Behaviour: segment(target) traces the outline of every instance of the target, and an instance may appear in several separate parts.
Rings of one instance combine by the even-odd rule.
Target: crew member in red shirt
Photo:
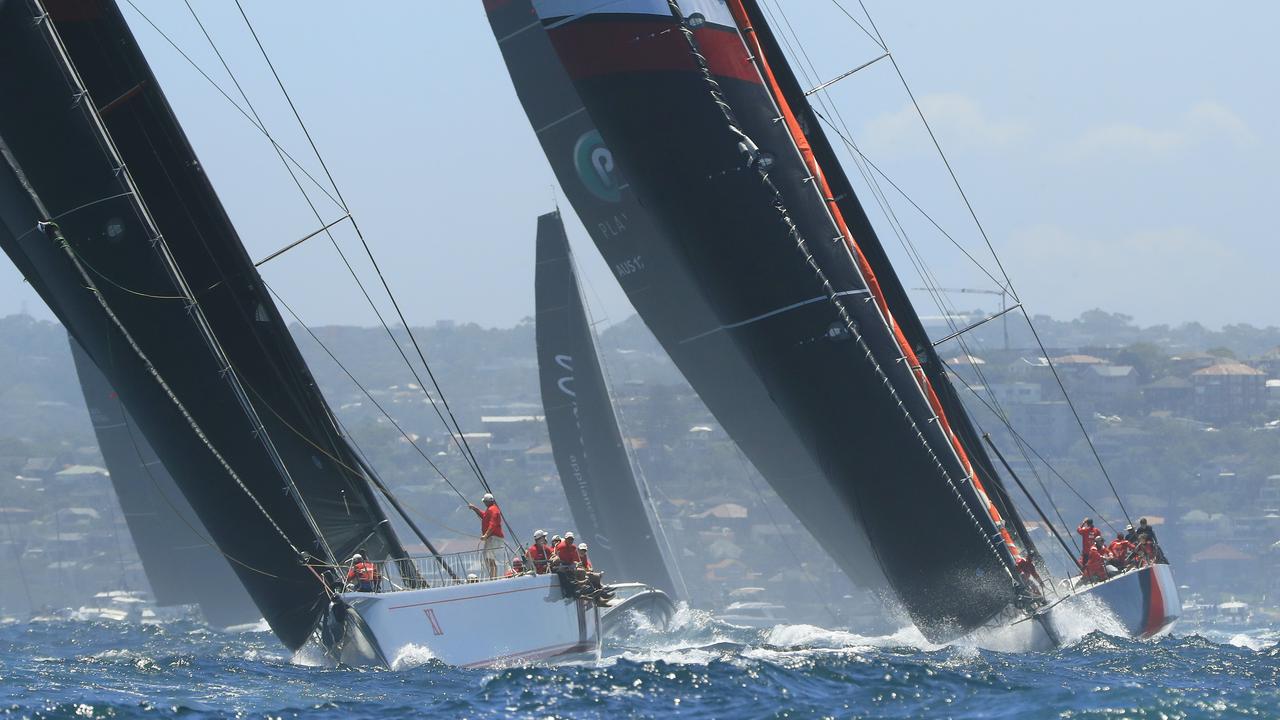
[[[504,540],[504,534],[502,526],[502,514],[493,495],[486,492],[481,499],[486,508],[482,510],[474,505],[467,505],[471,510],[477,514],[481,522],[481,540],[485,563],[489,570],[490,579],[496,578],[498,574],[497,553],[503,546]]]
[[[567,531],[564,536],[564,539],[554,548],[555,558],[560,565],[572,567],[581,561],[580,555],[575,542],[575,537],[573,531]]]
[[[519,575],[523,575],[525,571],[523,561],[521,558],[517,557],[512,559],[510,568],[506,572],[504,577],[509,578]]]
[[[1084,568],[1082,578],[1087,582],[1099,582],[1107,579],[1107,574],[1104,561],[1101,552],[1097,546],[1093,545],[1086,549],[1084,557]]]
[[[1093,547],[1095,538],[1099,540],[1102,536],[1101,531],[1095,527],[1092,518],[1085,517],[1076,531],[1082,536],[1082,551],[1087,554],[1088,549]]]
[[[1027,556],[1022,556],[1016,562],[1016,567],[1023,578],[1028,588],[1032,590],[1038,595],[1042,595],[1043,589],[1043,582],[1032,559]]]
[[[582,568],[591,573],[592,567],[588,554],[589,545],[585,542],[578,545],[578,549]]]
[[[1124,533],[1117,533],[1116,539],[1112,541],[1108,547],[1108,552],[1118,569],[1123,570],[1128,566],[1130,559],[1130,554],[1133,550],[1135,546],[1125,538]]]
[[[374,592],[378,579],[377,566],[358,553],[352,556],[353,564],[347,574],[346,579],[348,583],[355,582],[355,590],[361,592]]]
[[[547,531],[539,529],[533,533],[534,544],[529,547],[526,554],[533,565],[536,574],[545,574],[548,570],[551,557],[553,553],[553,549],[547,544]]]

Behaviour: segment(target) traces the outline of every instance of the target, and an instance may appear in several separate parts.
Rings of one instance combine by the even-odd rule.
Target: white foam
[[[305,667],[335,667],[336,663],[318,643],[310,642],[297,650],[289,660],[289,664]],[[245,660],[258,660],[258,654],[256,650],[248,650],[246,654]],[[250,653],[254,654],[252,658],[248,657]]]
[[[429,647],[410,643],[403,647],[391,663],[391,670],[402,670],[416,668],[427,664],[437,658]]]
[[[1129,633],[1123,622],[1114,613],[1109,606],[1090,594],[1085,593],[1073,597],[1063,602],[1049,613],[1050,620],[1064,645],[1074,645],[1091,633],[1098,632],[1117,637],[1128,637]]]
[[[1239,633],[1232,636],[1227,642],[1230,645],[1247,649],[1254,651],[1259,651],[1269,647],[1272,644],[1263,639],[1251,636],[1244,633]]]

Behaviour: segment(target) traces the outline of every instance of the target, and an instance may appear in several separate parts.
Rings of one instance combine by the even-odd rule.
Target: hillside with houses
[[[1264,610],[1280,592],[1280,330],[1235,326],[1212,331],[1199,325],[1140,327],[1124,316],[1093,311],[1070,321],[1037,318],[1044,349],[1023,329],[988,323],[939,348],[973,416],[1052,515],[1051,522],[1074,540],[1073,526],[1089,514],[1106,530],[1149,517],[1187,590],[1215,603],[1239,597]],[[696,605],[715,609],[744,600],[776,604],[790,619],[867,626],[875,603],[849,584],[741,455],[636,317],[603,330],[600,343],[628,445],[650,483]],[[62,329],[54,323],[12,316],[0,320],[0,569],[10,581],[0,587],[0,607],[8,616],[83,604],[95,592],[146,586],[91,429]],[[404,369],[381,328],[322,327],[314,334],[360,382],[357,386],[302,327],[294,331],[330,403],[364,454],[443,550],[474,549],[474,518],[425,462],[424,454],[467,491],[465,464],[439,424],[430,400]],[[497,330],[447,322],[416,330],[508,517],[526,532],[540,526],[557,533],[571,527],[541,415],[531,322]],[[1045,555],[1062,567],[1067,561],[1023,502]],[[976,315],[932,320],[939,338],[980,318]],[[1120,489],[1124,508],[1111,496],[1109,481]]]

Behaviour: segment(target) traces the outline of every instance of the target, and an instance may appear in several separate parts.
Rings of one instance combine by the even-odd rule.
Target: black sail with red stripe
[[[683,18],[672,14],[676,5],[658,0],[627,0],[600,6],[595,2],[549,1],[535,3],[547,33],[603,139],[627,173],[632,189],[657,221],[675,259],[685,268],[717,319],[710,331],[724,333],[741,351],[848,509],[857,513],[896,596],[929,638],[942,640],[991,620],[1016,600],[1011,547],[927,378],[918,368],[871,269],[820,190],[822,183],[805,157],[784,102],[755,64],[727,4],[713,0],[681,3]]]
[[[726,431],[782,499],[849,577],[866,589],[884,588],[886,582],[858,519],[847,504],[849,499],[835,489],[803,438],[775,404],[746,351],[719,328],[719,319],[677,250],[629,182],[629,172],[604,142],[534,13],[530,0],[485,0],[489,20],[517,94],[562,189],[636,311]]]

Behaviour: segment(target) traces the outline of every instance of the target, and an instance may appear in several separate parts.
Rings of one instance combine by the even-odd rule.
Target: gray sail
[[[661,537],[630,462],[601,369],[560,215],[556,212],[538,217],[535,288],[536,308],[536,340],[542,400],[556,465],[581,540],[589,541],[593,566],[607,570],[614,579],[645,582],[676,596],[676,585],[664,555]]]
[[[114,489],[157,604],[164,606],[197,604],[208,623],[222,627],[252,623],[262,617],[224,557],[208,539],[208,533],[167,470],[124,407],[109,381],[72,337],[69,344],[93,428]]]

